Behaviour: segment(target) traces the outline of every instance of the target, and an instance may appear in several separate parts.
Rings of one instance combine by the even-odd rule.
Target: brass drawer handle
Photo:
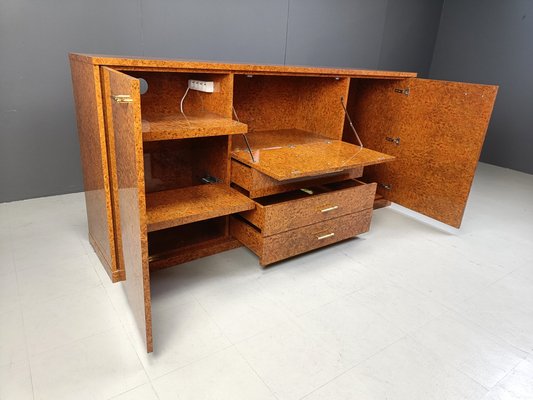
[[[323,213],[329,212],[337,209],[340,207],[337,205],[329,207],[328,207],[321,210],[322,214]]]
[[[335,233],[331,232],[333,233],[330,233],[318,236],[317,237],[318,240],[322,240],[332,237],[336,236],[335,235]]]

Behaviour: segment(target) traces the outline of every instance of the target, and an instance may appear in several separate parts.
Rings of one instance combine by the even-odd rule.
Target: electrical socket
[[[214,82],[212,81],[205,81],[189,79],[188,81],[188,85],[189,89],[195,90],[203,92],[212,93],[214,92]]]

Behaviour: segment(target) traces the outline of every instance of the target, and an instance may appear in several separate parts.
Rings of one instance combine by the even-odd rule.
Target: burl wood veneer
[[[238,217],[231,217],[231,234],[260,257],[260,265],[265,266],[284,259],[331,244],[356,236],[369,230],[372,210],[368,209],[356,213],[343,216],[270,236],[264,237],[258,229]]]
[[[253,209],[255,206],[254,202],[244,195],[224,184],[209,184],[164,191],[147,194],[146,203],[148,222],[148,231],[153,231],[216,217]]]
[[[400,82],[367,80],[359,82],[354,88],[355,96],[350,96],[349,109],[358,132],[365,145],[396,157],[395,163],[379,165],[365,169],[365,179],[378,183],[378,193],[386,199],[397,203],[455,227],[460,226],[479,156],[497,92],[497,87],[493,86],[415,79],[407,79]],[[345,126],[345,140],[351,140],[352,134]],[[408,96],[395,90],[409,88]],[[399,138],[399,144],[389,140]]]
[[[352,144],[338,140],[332,140],[315,136],[313,140],[309,140],[309,134],[305,131],[291,129],[293,130],[282,130],[257,132],[248,135],[254,155],[253,161],[248,151],[241,149],[235,149],[232,153],[233,158],[279,181],[283,181],[308,176],[315,176],[340,171],[351,168],[362,167],[394,160],[394,157],[365,148],[360,148]],[[282,142],[286,136],[291,138],[289,145]],[[277,144],[280,139],[283,145]]]
[[[215,137],[204,137],[192,139],[184,139],[143,143],[145,166],[145,176],[146,192],[152,192],[199,185],[205,182],[201,179],[207,176],[215,177],[220,182],[229,183],[228,140],[227,136],[217,136]]]
[[[125,291],[148,352],[152,351],[150,271],[217,253],[244,244],[259,256],[261,265],[267,265],[368,231],[373,207],[384,206],[393,201],[454,226],[459,227],[497,90],[494,86],[420,80],[412,73],[287,66],[254,65],[70,54],[84,176],[90,241],[113,281],[124,279]],[[215,81],[215,93],[189,92],[180,110],[188,79]],[[346,122],[341,100],[345,102],[365,147],[354,145],[354,135]],[[247,133],[255,157],[251,157],[240,133]],[[148,81],[148,91],[141,95],[139,77]],[[352,179],[361,176],[369,185]]]
[[[368,77],[372,78],[399,79],[411,77],[416,77],[417,73],[411,72],[387,71],[382,71],[358,69],[324,68],[317,67],[274,65],[247,64],[214,62],[210,61],[199,61],[168,59],[148,59],[144,57],[136,57],[71,53],[70,58],[76,60],[92,64],[112,67],[124,70],[130,69],[134,70],[159,71],[167,71],[194,72],[205,71],[210,72],[217,71],[250,74],[285,75],[296,76],[300,75],[309,76],[348,77]]]
[[[235,134],[247,133],[247,125],[227,118],[223,118],[215,114],[206,114],[194,116],[190,116],[179,114],[172,115],[159,115],[143,118],[142,125],[144,141],[152,141],[188,138]]]
[[[148,260],[147,223],[145,193],[139,89],[139,80],[108,68],[103,69],[105,80],[104,92],[108,96],[129,94],[132,98],[134,103],[112,103],[109,127],[112,127],[115,140],[115,153],[117,166],[118,200],[120,215],[125,275],[124,287],[140,332],[146,344],[148,353],[153,350],[152,333],[150,282]]]
[[[344,112],[340,99],[348,96],[349,79],[343,78],[290,77],[276,76],[255,76],[251,78],[244,75],[235,75],[234,106],[240,121],[247,124],[250,132],[269,130],[292,129],[302,130],[332,139],[340,139],[342,135]]]
[[[148,233],[149,243],[149,263],[151,271],[164,268],[235,248],[241,246],[239,242],[229,236],[228,231],[227,216],[210,219],[162,230],[154,231]]]
[[[123,278],[123,272],[117,254],[122,252],[119,243],[113,217],[116,202],[111,198],[116,191],[116,185],[112,185],[110,181],[110,173],[108,158],[110,153],[107,146],[101,90],[101,78],[98,66],[85,63],[71,57],[71,68],[74,97],[77,113],[77,123],[80,146],[80,152],[83,171],[89,239],[102,264],[112,280],[116,281]]]
[[[266,197],[257,200],[255,209],[239,214],[244,218],[260,229],[262,236],[268,236],[280,233],[296,228],[321,222],[330,219],[372,208],[377,184],[365,184],[356,180],[349,180],[313,187],[308,187],[304,191],[300,190]]]
[[[246,191],[250,198],[256,198],[295,190],[309,186],[314,186],[327,183],[341,181],[361,177],[363,173],[363,167],[350,168],[339,172],[321,175],[320,178],[305,177],[286,181],[279,181],[264,174],[255,169],[236,160],[232,160],[231,165],[231,181]]]

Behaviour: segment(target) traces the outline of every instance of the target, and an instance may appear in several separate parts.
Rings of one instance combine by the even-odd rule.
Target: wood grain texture
[[[162,115],[176,115],[181,114],[180,104],[188,86],[188,79],[208,81],[214,81],[215,91],[211,93],[190,90],[183,103],[184,113],[188,116],[197,116],[205,114],[215,114],[222,118],[232,118],[233,75],[226,73],[215,73],[185,72],[180,73],[167,71],[153,72],[141,70],[123,71],[132,77],[145,79],[148,88],[145,93],[141,95],[141,107],[143,119],[155,117]]]
[[[188,138],[247,133],[247,125],[230,119],[231,118],[223,118],[215,114],[206,113],[208,114],[193,116],[186,116],[179,114],[171,115],[161,114],[148,117],[143,117],[142,125],[144,141],[153,141]]]
[[[194,186],[171,190],[151,193],[146,196],[146,206],[149,232],[198,221],[253,209],[255,205],[252,200],[225,184],[207,184]]]
[[[111,196],[110,172],[108,168],[108,159],[101,92],[101,81],[98,67],[78,61],[75,57],[71,57],[70,62],[78,131],[80,146],[80,151],[83,173],[88,229],[90,242],[109,276],[114,283],[120,275],[120,267],[116,257],[115,234],[113,223],[113,204]]]
[[[358,86],[355,98],[351,97],[349,106],[358,132],[366,145],[396,156],[397,162],[365,169],[365,179],[390,186],[390,191],[378,185],[378,193],[387,199],[455,227],[460,227],[464,211],[497,91],[495,86],[415,79],[401,81],[401,87],[409,87],[411,93],[407,96],[394,92],[399,82],[364,81]],[[400,137],[400,144],[396,145],[387,141],[385,137]]]
[[[141,126],[139,81],[126,75],[104,67],[103,72],[106,76],[105,81],[109,84],[104,89],[104,96],[121,95],[130,95],[134,103],[112,103],[110,116],[112,121],[109,125],[113,130],[117,168],[118,197],[123,249],[123,257],[126,276],[124,287],[134,316],[140,332],[145,341],[148,353],[153,351],[152,334],[150,283],[148,260],[147,225],[144,182],[144,173]]]
[[[228,233],[228,226],[227,217],[220,217],[148,233],[149,249],[149,257],[150,271],[168,267],[235,248],[240,246],[240,243],[230,237]]]
[[[171,267],[205,257],[237,248],[243,245],[235,239],[228,236],[224,236],[213,240],[194,243],[187,247],[174,249],[174,251],[168,253],[163,256],[156,258],[150,260],[150,270],[153,271],[166,268]]]
[[[106,145],[108,165],[108,170],[110,183],[109,187],[110,203],[112,212],[113,236],[115,250],[114,255],[115,263],[115,269],[113,272],[113,282],[117,282],[116,276],[120,277],[120,280],[125,279],[125,271],[123,259],[122,238],[120,222],[120,214],[118,198],[118,180],[115,147],[114,131],[112,125],[112,101],[110,96],[103,93],[102,97],[105,125]],[[100,67],[100,75],[102,82],[102,88],[110,88],[109,75],[103,72],[103,67]]]
[[[250,198],[257,198],[295,190],[311,186],[357,178],[361,177],[363,173],[363,167],[357,167],[348,169],[341,172],[321,175],[320,177],[307,177],[281,182],[266,175],[247,165],[245,165],[236,160],[232,160],[231,165],[231,181],[245,190]]]
[[[253,162],[248,151],[236,148],[232,153],[233,158],[279,181],[291,180],[296,178],[320,175],[360,167],[392,161],[394,157],[338,140],[326,140],[320,137],[315,137],[307,132],[299,130],[283,130],[279,131],[265,131],[253,133],[250,137],[254,158]],[[290,134],[292,145],[279,145],[280,139]],[[255,139],[260,136],[260,140]]]
[[[391,205],[391,202],[383,197],[382,195],[376,194],[373,205],[373,209],[375,210],[381,208],[387,207]]]
[[[312,250],[353,237],[369,230],[372,211],[372,208],[351,214],[310,225],[267,237],[263,237],[260,231],[243,220],[232,216],[230,225],[232,236],[259,256],[261,265],[265,266],[288,258]]]
[[[302,75],[325,76],[338,77],[336,76],[357,77],[390,78],[388,79],[411,77],[416,77],[417,73],[411,72],[384,71],[353,69],[328,68],[299,66],[271,65],[226,63],[207,61],[173,60],[171,59],[150,59],[143,57],[130,57],[107,55],[89,54],[71,53],[71,57],[80,61],[100,65],[115,67],[119,68],[122,67],[162,69],[174,69],[182,71],[191,70],[206,70],[261,74],[290,75]]]
[[[250,132],[256,131],[290,129],[298,129],[310,132],[332,139],[340,139],[342,135],[344,113],[340,100],[341,96],[346,98],[348,93],[349,79],[345,78],[340,79],[330,78],[303,77],[255,76],[251,79],[245,75],[235,75],[235,83],[233,104],[241,122],[246,123]]]
[[[308,187],[306,192],[300,190],[279,195],[270,196],[256,200],[256,209],[240,213],[241,216],[259,228],[263,237],[287,231],[296,228],[320,222],[345,215],[372,208],[377,184],[367,184],[354,180],[351,180],[313,187]]]
[[[209,176],[216,177],[220,182],[229,183],[229,169],[228,136],[209,137],[151,142],[147,142],[143,144],[145,167],[145,186],[147,192],[161,191],[202,184],[202,178]]]

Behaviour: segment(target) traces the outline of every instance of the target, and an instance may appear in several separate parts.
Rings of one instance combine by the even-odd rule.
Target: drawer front
[[[361,177],[363,173],[363,167],[353,168],[340,172],[313,178],[305,178],[282,182],[276,180],[254,169],[235,160],[231,161],[231,181],[249,192],[249,198],[256,198],[299,189],[308,186],[313,186],[326,183],[335,182]]]
[[[335,218],[345,215],[372,208],[376,189],[376,183],[367,184],[354,180],[334,184],[330,184],[331,191],[303,198],[267,205],[261,205],[260,200],[256,202],[256,209],[240,214],[246,219],[259,228],[263,236],[268,236]]]
[[[260,264],[264,266],[296,255],[353,237],[369,230],[372,212],[372,208],[362,211],[289,231],[264,238],[259,231],[240,219],[232,217],[231,226],[231,232],[234,237],[260,257]]]

